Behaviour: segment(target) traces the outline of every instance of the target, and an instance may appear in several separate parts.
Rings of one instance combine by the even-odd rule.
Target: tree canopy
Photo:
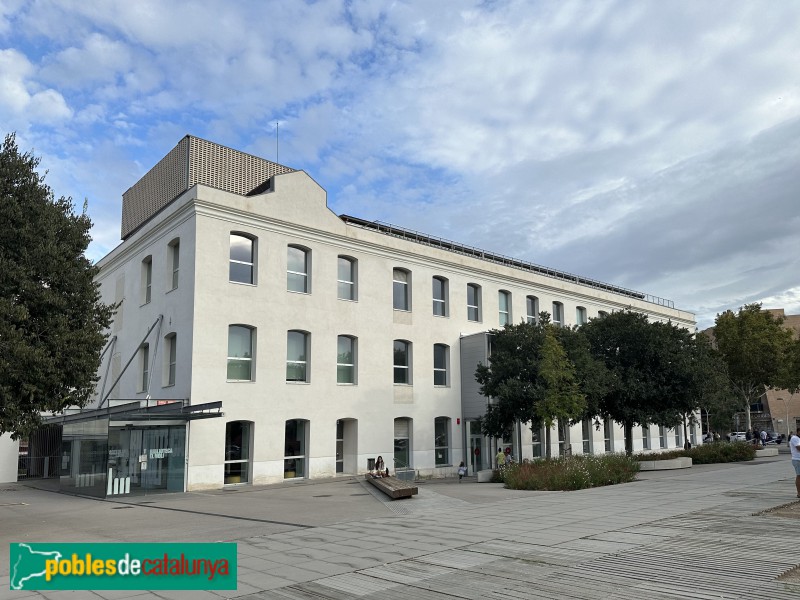
[[[761,310],[761,304],[755,303],[742,306],[736,314],[729,310],[717,315],[713,335],[720,354],[726,364],[730,381],[739,398],[739,409],[745,411],[747,419],[747,428],[751,429],[750,405],[758,401],[767,388],[791,387],[793,377],[788,367],[794,359],[795,346],[792,339],[792,332],[783,326],[783,319],[768,311]]]
[[[501,330],[492,330],[492,350],[489,365],[480,364],[476,371],[476,379],[481,386],[481,393],[493,399],[482,421],[483,432],[487,435],[499,437],[516,421],[551,427],[555,421],[566,422],[580,417],[585,411],[586,403],[585,396],[580,389],[573,364],[556,337],[554,325],[550,324],[546,314],[539,323],[522,323],[506,326]]]
[[[56,198],[37,170],[40,160],[29,153],[20,153],[14,134],[6,136],[0,152],[0,266],[0,434],[25,435],[41,422],[40,412],[59,412],[71,405],[83,406],[87,403],[94,388],[101,352],[114,308],[101,303],[98,288],[93,279],[97,270],[84,255],[90,241],[91,220],[85,212],[76,215],[71,198]]]

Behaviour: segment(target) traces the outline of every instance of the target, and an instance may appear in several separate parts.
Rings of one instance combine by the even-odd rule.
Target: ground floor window
[[[667,448],[667,436],[666,429],[663,425],[659,425],[659,436],[660,448],[664,449]]]
[[[582,422],[582,430],[583,454],[592,454],[592,419],[584,419]]]
[[[250,482],[250,454],[252,423],[247,421],[234,421],[226,424],[225,445],[224,484],[237,484]]]
[[[643,449],[646,450],[650,449],[650,432],[648,426],[642,426],[642,435]]]
[[[613,427],[611,419],[607,416],[604,420],[604,444],[605,452],[608,453],[613,452]]]
[[[308,421],[297,419],[292,420],[287,420],[285,426],[285,442],[284,475],[284,479],[298,478],[302,478],[306,477],[306,465],[307,459],[306,455],[308,428]]]
[[[411,420],[407,418],[398,418],[394,420],[394,455],[395,469],[402,469],[411,467],[411,450],[410,446],[411,438]]]
[[[451,464],[450,463],[449,439],[450,419],[446,417],[439,417],[435,419],[435,464],[437,467]]]
[[[532,428],[531,432],[532,434],[532,456],[535,458],[540,458],[545,456],[544,448],[544,444],[545,436],[544,431],[542,427]]]

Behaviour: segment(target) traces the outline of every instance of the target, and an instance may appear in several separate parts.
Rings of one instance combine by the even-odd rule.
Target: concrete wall
[[[10,435],[2,435],[0,438],[0,483],[13,482],[17,482],[18,454],[19,442],[11,439]]]

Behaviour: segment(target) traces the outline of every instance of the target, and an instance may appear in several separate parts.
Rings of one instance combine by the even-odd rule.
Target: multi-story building
[[[555,322],[570,326],[612,311],[632,308],[656,319],[694,328],[693,314],[675,309],[669,301],[392,226],[334,214],[326,205],[326,192],[307,174],[188,135],[123,196],[122,243],[99,262],[98,281],[104,303],[119,303],[93,409],[65,417],[61,485],[78,486],[97,495],[204,488],[363,473],[379,454],[390,469],[434,476],[452,474],[463,459],[472,470],[489,467],[497,444],[523,458],[542,453],[543,435],[520,426],[505,440],[488,440],[475,425],[486,405],[474,382],[475,366],[487,358],[487,331],[550,311]],[[600,431],[580,424],[570,431],[574,452],[623,451],[622,430],[609,421]],[[682,446],[680,427],[673,432],[642,432],[637,448]]]

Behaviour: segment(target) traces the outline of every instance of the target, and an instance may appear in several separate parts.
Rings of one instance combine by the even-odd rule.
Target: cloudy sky
[[[333,211],[387,222],[674,300],[677,307],[695,312],[701,328],[712,324],[716,312],[754,301],[800,313],[800,3],[790,0],[765,2],[659,1],[343,1],[137,2],[4,0],[0,2],[0,127],[16,133],[19,146],[40,156],[54,192],[87,203],[95,224],[90,256],[99,259],[119,242],[121,194],[188,133],[270,159],[276,159],[276,122],[280,132],[279,162],[306,171],[325,188]]]

